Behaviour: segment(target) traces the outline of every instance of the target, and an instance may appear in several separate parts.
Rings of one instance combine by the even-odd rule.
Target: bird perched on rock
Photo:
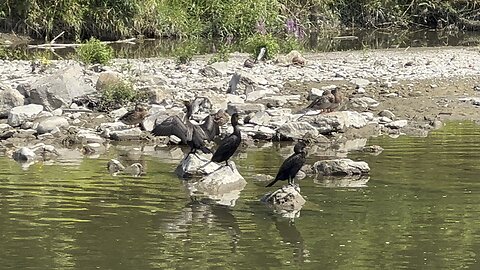
[[[168,117],[161,124],[156,124],[152,132],[153,135],[158,136],[167,136],[174,135],[180,139],[183,144],[188,144],[191,148],[190,153],[196,153],[196,150],[200,150],[204,153],[211,153],[210,149],[206,148],[204,141],[206,140],[211,141],[220,133],[218,125],[213,120],[213,116],[209,115],[203,119],[203,123],[199,125],[193,124],[190,120],[192,113],[192,106],[189,101],[185,101],[184,104],[187,110],[184,121],[176,115]]]
[[[331,95],[332,94],[334,98],[333,101],[328,109],[329,111],[333,111],[339,107],[343,101],[343,96],[340,91],[340,88],[337,87],[331,91]]]
[[[306,154],[305,150],[306,144],[300,140],[294,147],[294,153],[285,160],[282,164],[274,180],[265,187],[269,187],[275,184],[279,180],[288,180],[288,185],[294,185],[294,179],[297,174],[304,164],[306,160]]]
[[[321,112],[328,110],[332,105],[335,101],[335,97],[331,92],[331,91],[327,89],[323,92],[322,96],[318,97],[308,106],[307,105],[307,109],[313,109],[323,111]]]
[[[235,153],[241,142],[241,133],[239,127],[238,119],[239,117],[238,113],[234,113],[231,117],[231,123],[233,127],[233,132],[222,140],[219,146],[213,155],[211,161],[216,162],[221,162],[225,161],[225,162],[228,167],[228,159]]]
[[[129,126],[134,126],[138,125],[143,122],[143,121],[148,114],[148,110],[142,106],[138,105],[136,105],[134,109],[129,111],[119,118],[119,121]]]

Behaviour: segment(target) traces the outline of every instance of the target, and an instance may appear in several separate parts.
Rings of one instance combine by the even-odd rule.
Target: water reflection
[[[294,223],[274,213],[258,200],[266,191],[263,183],[256,180],[256,174],[274,175],[283,160],[282,152],[291,152],[291,145],[242,149],[247,152],[246,159],[234,158],[239,170],[248,182],[232,208],[201,200],[193,201],[182,183],[173,172],[177,164],[161,155],[171,155],[169,148],[160,148],[161,154],[151,146],[145,146],[142,154],[127,155],[130,148],[114,146],[98,159],[73,157],[75,166],[65,166],[62,161],[47,166],[39,161],[24,172],[17,163],[8,158],[0,158],[0,264],[2,269],[106,269],[237,268],[244,269],[267,268],[289,268],[316,269],[320,266],[329,269],[409,268],[444,269],[479,268],[478,255],[480,248],[480,206],[478,170],[480,128],[472,123],[454,123],[434,132],[426,138],[373,138],[367,143],[381,145],[385,150],[378,156],[357,152],[349,154],[349,158],[366,160],[371,168],[371,178],[348,181],[365,181],[364,185],[353,185],[340,179],[314,179],[307,177],[299,182],[303,196],[307,201]],[[148,168],[146,175],[136,178],[123,175],[113,177],[108,174],[105,164],[112,158],[125,158],[125,162],[139,162]],[[324,156],[310,155],[306,163],[312,164]]]

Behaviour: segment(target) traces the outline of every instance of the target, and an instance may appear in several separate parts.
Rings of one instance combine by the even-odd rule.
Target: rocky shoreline
[[[34,148],[34,152],[51,152],[54,156],[60,154],[57,148],[72,147],[85,154],[105,151],[105,144],[113,140],[127,141],[142,140],[149,144],[165,144],[169,138],[152,137],[149,133],[155,122],[182,111],[182,100],[204,99],[196,116],[199,120],[207,113],[221,109],[242,114],[244,121],[242,132],[248,145],[263,141],[306,139],[316,143],[312,146],[322,151],[321,145],[341,144],[344,148],[343,158],[348,151],[362,149],[368,137],[384,134],[426,136],[429,130],[441,127],[444,120],[480,120],[476,111],[480,98],[476,97],[480,87],[480,50],[476,48],[426,48],[339,52],[303,55],[305,62],[300,65],[293,64],[289,55],[280,57],[275,61],[258,63],[251,68],[243,67],[248,55],[235,53],[228,62],[207,63],[209,56],[199,56],[187,65],[179,65],[172,59],[115,59],[110,65],[85,67],[72,60],[53,61],[47,66],[33,69],[30,61],[0,61],[0,86],[1,108],[0,133],[2,152],[8,156],[24,147]],[[94,112],[73,102],[75,98],[101,91],[105,86],[119,80],[130,80],[138,91],[148,93],[150,114],[143,123],[146,131],[126,126],[117,120],[128,110],[123,108],[107,113]],[[324,90],[339,87],[347,99],[337,111],[328,113],[312,111],[305,114],[299,112]],[[36,160],[27,155],[17,160]]]

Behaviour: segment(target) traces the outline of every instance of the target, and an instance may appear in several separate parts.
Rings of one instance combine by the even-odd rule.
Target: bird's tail
[[[276,179],[274,180],[264,187],[270,187],[274,185],[278,180],[279,179]]]

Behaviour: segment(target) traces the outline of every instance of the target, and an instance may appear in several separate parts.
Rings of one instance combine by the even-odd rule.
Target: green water
[[[319,179],[306,178],[299,183],[308,202],[294,221],[278,216],[257,200],[267,191],[254,175],[258,173],[274,174],[278,165],[291,149],[292,145],[245,149],[234,159],[248,183],[233,207],[203,204],[191,200],[182,182],[172,173],[177,162],[166,156],[164,149],[140,157],[120,147],[110,149],[109,154],[97,159],[85,158],[77,165],[58,164],[50,165],[36,163],[24,172],[19,165],[7,158],[0,159],[0,269],[262,269],[269,268],[292,269],[480,269],[480,184],[478,176],[480,169],[480,127],[470,123],[457,123],[435,132],[426,138],[374,138],[368,143],[381,145],[385,150],[378,157],[363,152],[350,154],[349,158],[367,161],[372,169],[369,181],[365,187],[329,187]],[[106,161],[113,157],[143,162],[148,175],[138,178],[109,176],[106,171]],[[324,157],[310,156],[309,163]]]

